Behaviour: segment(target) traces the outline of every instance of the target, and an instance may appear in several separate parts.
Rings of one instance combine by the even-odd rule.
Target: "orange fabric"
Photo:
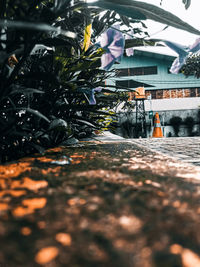
[[[132,101],[134,99],[143,99],[147,96],[145,96],[145,91],[144,87],[139,87],[137,88],[136,88],[134,92],[128,92],[129,97],[128,101]]]
[[[145,96],[145,91],[144,87],[138,87],[137,89],[136,87],[136,92],[137,92],[135,96],[136,99],[144,98]]]

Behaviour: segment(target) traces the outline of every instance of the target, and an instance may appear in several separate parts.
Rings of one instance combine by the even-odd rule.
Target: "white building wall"
[[[179,98],[161,99],[145,100],[145,110],[147,111],[151,110],[156,111],[161,111],[178,110],[195,109],[199,109],[200,107],[200,97],[194,97],[190,98]]]

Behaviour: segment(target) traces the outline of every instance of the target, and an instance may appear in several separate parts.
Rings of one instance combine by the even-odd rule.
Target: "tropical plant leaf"
[[[40,90],[32,88],[22,88],[15,90],[11,91],[10,95],[15,94],[20,94],[18,93],[25,95],[34,94],[32,93],[40,94],[44,94],[44,92]]]
[[[53,130],[57,130],[61,131],[62,130],[66,130],[68,127],[68,125],[66,121],[62,119],[56,119],[54,120],[50,123],[48,131],[49,129],[49,131]]]
[[[30,142],[29,145],[34,148],[37,152],[41,153],[41,154],[45,152],[45,148],[39,145],[32,142]]]
[[[91,127],[94,128],[95,128],[97,127],[93,124],[85,120],[77,119],[76,120],[76,121]]]
[[[120,17],[123,23],[128,27],[130,26],[130,22],[127,16],[125,16],[121,15]]]
[[[182,0],[183,4],[184,4],[186,9],[188,9],[191,3],[191,0]]]
[[[23,107],[20,108],[16,107],[18,108],[6,109],[0,110],[0,112],[4,111],[2,112],[17,111],[25,111],[34,115],[35,115],[40,118],[43,119],[49,123],[50,123],[50,120],[40,112],[37,110],[36,110],[29,108],[25,107],[21,108]]]
[[[68,8],[69,8],[71,0],[56,0],[54,1],[54,5],[51,9],[50,7],[50,11],[54,14],[54,18],[56,18],[60,16],[64,13],[66,13],[67,9]]]
[[[76,38],[76,34],[74,32],[62,30],[60,27],[54,27],[44,23],[35,23],[20,21],[4,20],[0,20],[0,27],[5,28],[10,28],[24,30],[42,31],[47,32],[52,32],[56,34],[57,35],[63,35],[69,38]]]
[[[34,115],[48,122],[49,124],[50,122],[50,120],[45,116],[37,110],[36,110],[29,108],[17,108],[17,110],[25,110],[25,111]]]
[[[154,5],[139,1],[131,0],[101,0],[97,1],[91,4],[106,9],[113,10],[120,14],[120,15],[124,15],[132,18],[141,20],[145,19],[149,19],[180,29],[187,31],[194,34],[200,34],[200,31],[196,29],[176,16],[169,12],[162,9],[161,8]]]
[[[155,43],[154,39],[151,39],[147,40],[136,38],[138,39],[126,39],[125,42],[125,49],[133,47],[148,45],[149,46],[154,46],[155,44]]]
[[[31,80],[35,80],[48,82],[54,84],[59,85],[59,81],[57,76],[53,73],[43,72],[45,73],[39,72],[31,72],[33,73],[29,73],[24,75],[19,75],[19,78],[24,79]]]
[[[122,15],[133,18],[133,19],[140,20],[145,20],[146,18],[146,16],[144,14],[137,10],[132,9],[134,8],[129,9],[129,7],[123,5],[123,3],[119,4],[114,1],[98,0],[93,3],[89,3],[89,5],[92,5],[97,6],[104,9],[109,10],[113,10],[119,14]],[[122,0],[121,2],[123,2]]]

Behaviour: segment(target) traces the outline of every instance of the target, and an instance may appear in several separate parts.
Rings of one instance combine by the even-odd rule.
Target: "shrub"
[[[189,116],[185,118],[184,123],[187,127],[188,132],[188,136],[192,136],[193,134],[193,129],[195,122],[193,117]]]
[[[180,130],[180,126],[182,122],[182,118],[178,116],[175,116],[170,119],[170,123],[172,126],[174,130],[175,134],[175,136],[179,137],[178,136],[179,130]]]
[[[101,10],[87,7],[83,1],[60,0],[56,1],[48,0],[43,1],[15,0],[5,0],[1,8],[0,15],[0,119],[0,162],[18,158],[30,153],[43,152],[46,148],[59,145],[72,137],[81,138],[90,135],[94,129],[107,129],[115,116],[112,110],[119,103],[121,95],[117,90],[113,91],[105,86],[104,80],[113,73],[100,69],[101,57],[104,52],[102,49],[96,49],[92,44],[86,52],[83,46],[84,38],[84,30],[88,20],[93,19],[93,34],[90,42],[95,42],[97,37],[110,26],[116,22],[120,24],[125,18],[118,17],[111,11],[106,12],[104,16],[99,15]],[[94,92],[94,88],[102,87],[102,92]],[[97,105],[90,105],[91,100],[96,100]],[[125,23],[130,24],[127,18]]]

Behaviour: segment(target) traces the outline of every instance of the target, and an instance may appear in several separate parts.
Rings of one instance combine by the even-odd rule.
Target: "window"
[[[137,82],[136,82],[132,80],[125,80],[121,81],[116,81],[116,86],[120,87],[124,88],[122,87],[129,88],[134,88],[138,86]]]
[[[125,88],[130,88],[145,87],[155,87],[149,84],[144,83],[132,80],[117,80],[116,82],[116,86],[122,89]]]
[[[115,70],[116,74],[117,77],[128,76],[129,76],[129,69],[127,68],[123,69],[117,69]]]
[[[150,75],[157,74],[157,66],[151,66],[147,67],[141,67],[131,68],[117,69],[116,72],[117,77],[128,76],[133,76],[146,75]]]
[[[156,90],[156,99],[163,99],[163,90]]]
[[[200,97],[200,88],[197,88],[197,97]]]
[[[190,91],[190,97],[196,97],[196,89],[195,88],[191,88]]]
[[[130,71],[131,75],[148,75],[157,74],[157,66],[148,66],[150,67],[145,67],[131,68]]]
[[[151,93],[151,97],[152,99],[156,99],[156,90],[152,90]]]

